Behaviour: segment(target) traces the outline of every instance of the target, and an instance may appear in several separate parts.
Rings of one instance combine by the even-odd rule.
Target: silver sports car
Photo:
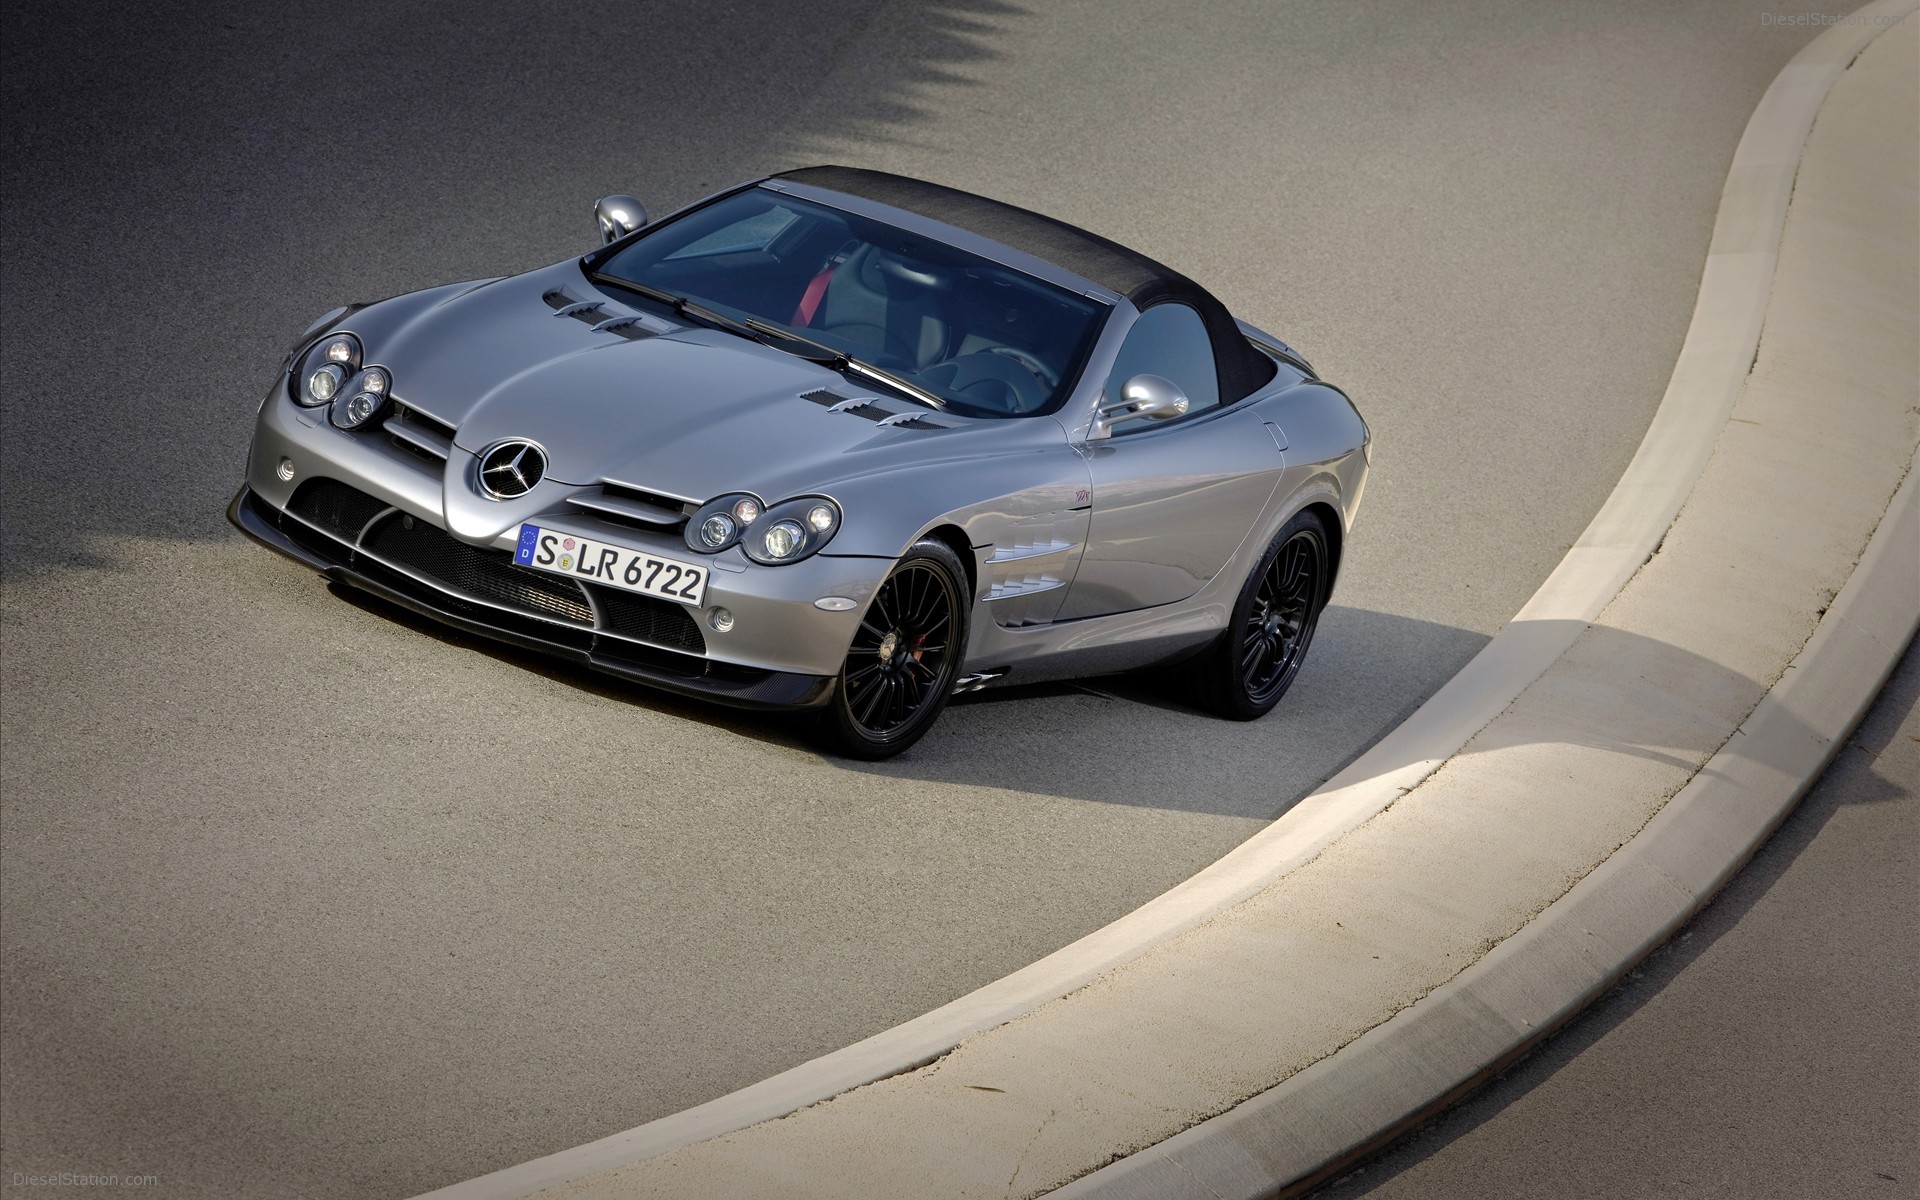
[[[1283,342],[1237,319],[1195,282],[1121,245],[1035,213],[945,187],[867,170],[818,166],[744,184],[651,223],[632,197],[607,197],[596,208],[604,244],[587,255],[517,276],[450,285],[327,313],[301,337],[260,408],[246,479],[228,513],[246,534],[330,577],[456,626],[660,688],[744,707],[818,711],[818,729],[841,752],[870,760],[895,755],[923,736],[953,694],[990,685],[1179,664],[1209,707],[1239,720],[1267,713],[1294,680],[1327,600],[1367,474],[1370,433],[1348,398]]]

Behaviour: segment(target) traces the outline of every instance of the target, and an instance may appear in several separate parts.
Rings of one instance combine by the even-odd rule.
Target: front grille
[[[602,493],[611,498],[631,500],[672,513],[684,514],[698,505],[670,496],[608,480],[602,482]]]
[[[392,446],[432,463],[442,464],[449,458],[455,434],[454,426],[409,405],[396,401],[392,413],[381,426],[388,433]]]
[[[593,611],[578,583],[513,565],[511,553],[471,546],[424,521],[397,514],[376,527],[363,543],[364,550],[393,564],[412,569],[473,596],[582,625],[593,625]]]
[[[701,653],[705,651],[704,637],[690,608],[684,605],[630,592],[589,584],[602,614],[602,628],[608,632],[660,645]]]
[[[317,478],[304,482],[294,494],[288,506],[289,512],[350,543],[354,542],[373,518],[390,507],[382,501],[337,480]]]
[[[697,506],[673,498],[622,485],[608,483],[596,492],[581,492],[567,498],[567,502],[578,514],[609,525],[671,535],[677,535],[686,528],[689,510]]]

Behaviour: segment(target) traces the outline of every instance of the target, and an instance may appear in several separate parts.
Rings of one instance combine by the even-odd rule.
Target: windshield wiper
[[[838,371],[854,374],[878,383],[939,411],[945,411],[946,403],[942,398],[890,372],[856,358],[844,351],[796,334],[756,318],[735,318],[687,298],[638,282],[596,272],[593,279],[626,289],[665,305],[678,314],[706,325],[739,335]]]
[[[858,359],[846,356],[840,369],[861,376],[897,391],[910,399],[918,401],[938,411],[946,411],[946,402],[940,397],[907,381],[899,376]]]
[[[795,353],[801,357],[873,380],[939,411],[946,411],[944,399],[890,372],[859,359],[844,351],[754,318],[747,318],[744,322],[779,348]],[[795,345],[804,349],[794,351]]]
[[[946,411],[945,399],[893,373],[857,358],[846,352],[754,318],[747,318],[744,322],[760,334],[779,343],[778,348],[786,349],[810,360],[870,379],[939,411]],[[805,350],[792,350],[795,345]]]
[[[757,320],[736,318],[684,297],[641,283],[612,276],[596,274],[595,279],[633,292],[664,305],[682,317],[766,344],[772,344],[775,338],[780,344],[775,347],[822,364],[836,364],[847,357],[841,352],[806,339],[793,336],[778,328]]]
[[[636,293],[676,311],[685,302],[683,298],[664,290],[618,276],[596,271],[589,276],[592,280]]]

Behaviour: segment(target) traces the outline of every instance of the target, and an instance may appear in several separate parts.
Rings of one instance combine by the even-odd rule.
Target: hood
[[[830,491],[834,481],[944,458],[994,454],[1037,438],[1063,438],[1056,421],[978,420],[935,413],[909,400],[887,396],[863,414],[836,411],[802,396],[828,388],[846,396],[880,396],[823,367],[730,333],[661,319],[590,283],[572,261],[516,277],[399,298],[358,313],[351,324],[366,344],[368,359],[392,370],[396,398],[456,427],[456,452],[447,475],[448,510],[463,509],[471,457],[506,437],[531,439],[547,451],[549,481],[579,487],[610,480],[694,502],[734,490],[754,492],[769,502],[815,490]],[[879,427],[877,417],[896,411],[921,415],[916,427]],[[598,300],[587,320],[558,315],[560,304]],[[596,331],[592,321],[639,315],[642,326]],[[460,532],[479,535],[481,511],[473,511]],[[505,506],[487,505],[506,522]]]
[[[874,423],[828,412],[798,398],[806,392],[833,385],[851,393],[838,373],[728,333],[652,317],[626,332],[596,332],[588,321],[556,316],[555,302],[600,300],[594,319],[637,315],[638,310],[593,288],[571,263],[473,289],[433,304],[387,331],[367,331],[368,358],[391,367],[397,398],[457,427],[455,446],[473,455],[505,437],[529,437],[548,451],[550,479],[581,486],[638,474],[650,490],[697,499],[710,495],[716,471],[733,477],[718,488],[753,488],[753,475],[846,451],[874,438]],[[816,412],[832,419],[799,420]]]

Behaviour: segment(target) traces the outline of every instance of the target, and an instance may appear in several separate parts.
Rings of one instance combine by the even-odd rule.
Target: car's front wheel
[[[1327,530],[1317,515],[1303,511],[1281,529],[1249,575],[1234,606],[1229,625],[1209,652],[1196,659],[1191,669],[1202,701],[1219,715],[1239,720],[1254,720],[1271,710],[1292,683],[1310,644],[1321,611],[1329,596],[1333,567]]]
[[[965,571],[957,555],[938,539],[924,539],[902,556],[873,598],[852,641],[833,695],[820,724],[830,747],[855,759],[878,760],[895,756],[914,744],[932,725],[950,698],[966,648],[968,608],[965,599]]]

